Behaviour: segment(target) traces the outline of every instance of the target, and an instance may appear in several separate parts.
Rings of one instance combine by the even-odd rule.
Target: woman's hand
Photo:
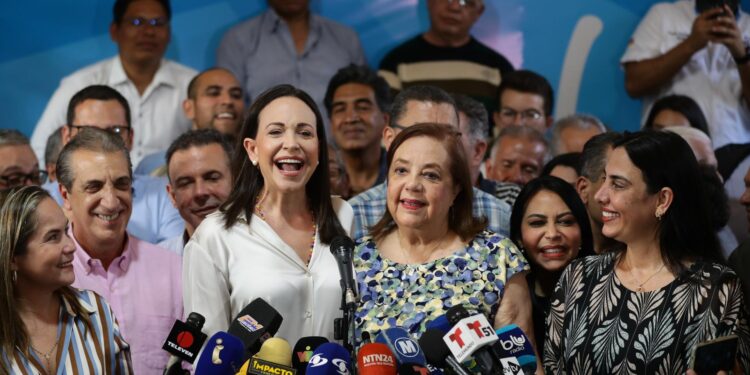
[[[542,375],[544,374],[541,358],[542,348],[537,346],[533,327],[532,312],[532,306],[527,282],[525,277],[527,272],[520,272],[515,274],[506,282],[504,294],[494,321],[494,327],[497,329],[510,324],[516,324],[521,328],[531,342],[536,353],[537,365],[537,369],[536,373]]]

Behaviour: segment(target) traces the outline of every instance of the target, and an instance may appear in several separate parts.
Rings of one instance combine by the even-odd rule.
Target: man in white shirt
[[[634,33],[621,62],[625,70],[625,87],[631,97],[643,98],[643,117],[644,121],[652,105],[658,98],[672,94],[680,94],[690,96],[698,103],[706,116],[715,149],[730,143],[750,143],[750,51],[747,46],[750,38],[750,15],[726,5],[709,9],[699,13],[695,0],[683,0],[672,3],[658,3],[651,8]]]
[[[118,46],[118,55],[83,68],[64,78],[48,103],[32,135],[31,143],[38,159],[43,157],[45,144],[49,135],[65,123],[66,107],[72,95],[87,86],[95,84],[107,85],[116,89],[126,98],[133,113],[132,124],[135,135],[131,152],[132,161],[135,165],[146,155],[163,149],[180,134],[190,128],[190,123],[182,111],[181,104],[184,99],[188,82],[197,72],[190,68],[163,58],[170,36],[170,20],[171,12],[168,0],[116,0],[113,9],[114,18],[109,30],[111,38]]]

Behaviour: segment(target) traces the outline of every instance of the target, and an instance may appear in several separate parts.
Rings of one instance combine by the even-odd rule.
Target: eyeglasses
[[[153,27],[163,27],[167,25],[169,21],[166,17],[158,17],[149,19],[141,17],[134,17],[132,18],[127,18],[123,21],[139,29],[142,26],[149,25]]]
[[[465,8],[474,8],[482,4],[482,0],[446,0],[446,2],[451,6],[454,2],[458,3],[460,7]]]
[[[4,186],[4,188],[11,188],[21,186],[29,182],[34,185],[39,185],[44,184],[47,180],[48,175],[46,171],[41,171],[37,170],[28,174],[18,172],[3,176],[0,176],[0,181]]]
[[[501,117],[512,120],[519,116],[524,120],[538,120],[545,116],[540,112],[538,110],[532,109],[525,110],[520,112],[509,108],[503,108],[500,112]]]
[[[115,125],[102,127],[89,125],[67,125],[72,129],[77,130],[75,131],[80,131],[84,129],[93,128],[101,129],[116,135],[123,136],[127,135],[130,130],[131,130],[129,126]]]

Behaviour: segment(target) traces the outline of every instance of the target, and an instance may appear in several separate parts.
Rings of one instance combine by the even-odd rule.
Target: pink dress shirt
[[[183,318],[182,287],[181,276],[182,258],[170,251],[128,235],[128,240],[122,254],[110,264],[109,269],[105,270],[100,260],[92,258],[82,248],[75,238],[71,228],[68,233],[77,246],[73,264],[76,277],[73,287],[92,290],[102,296],[110,305],[118,321],[123,336],[130,345],[134,374],[145,375],[161,375],[170,356],[161,348],[175,320]]]

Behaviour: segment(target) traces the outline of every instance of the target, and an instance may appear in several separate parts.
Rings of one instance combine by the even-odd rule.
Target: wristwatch
[[[735,62],[738,66],[750,62],[750,46],[746,45],[745,51],[744,55],[738,58],[733,58]]]

